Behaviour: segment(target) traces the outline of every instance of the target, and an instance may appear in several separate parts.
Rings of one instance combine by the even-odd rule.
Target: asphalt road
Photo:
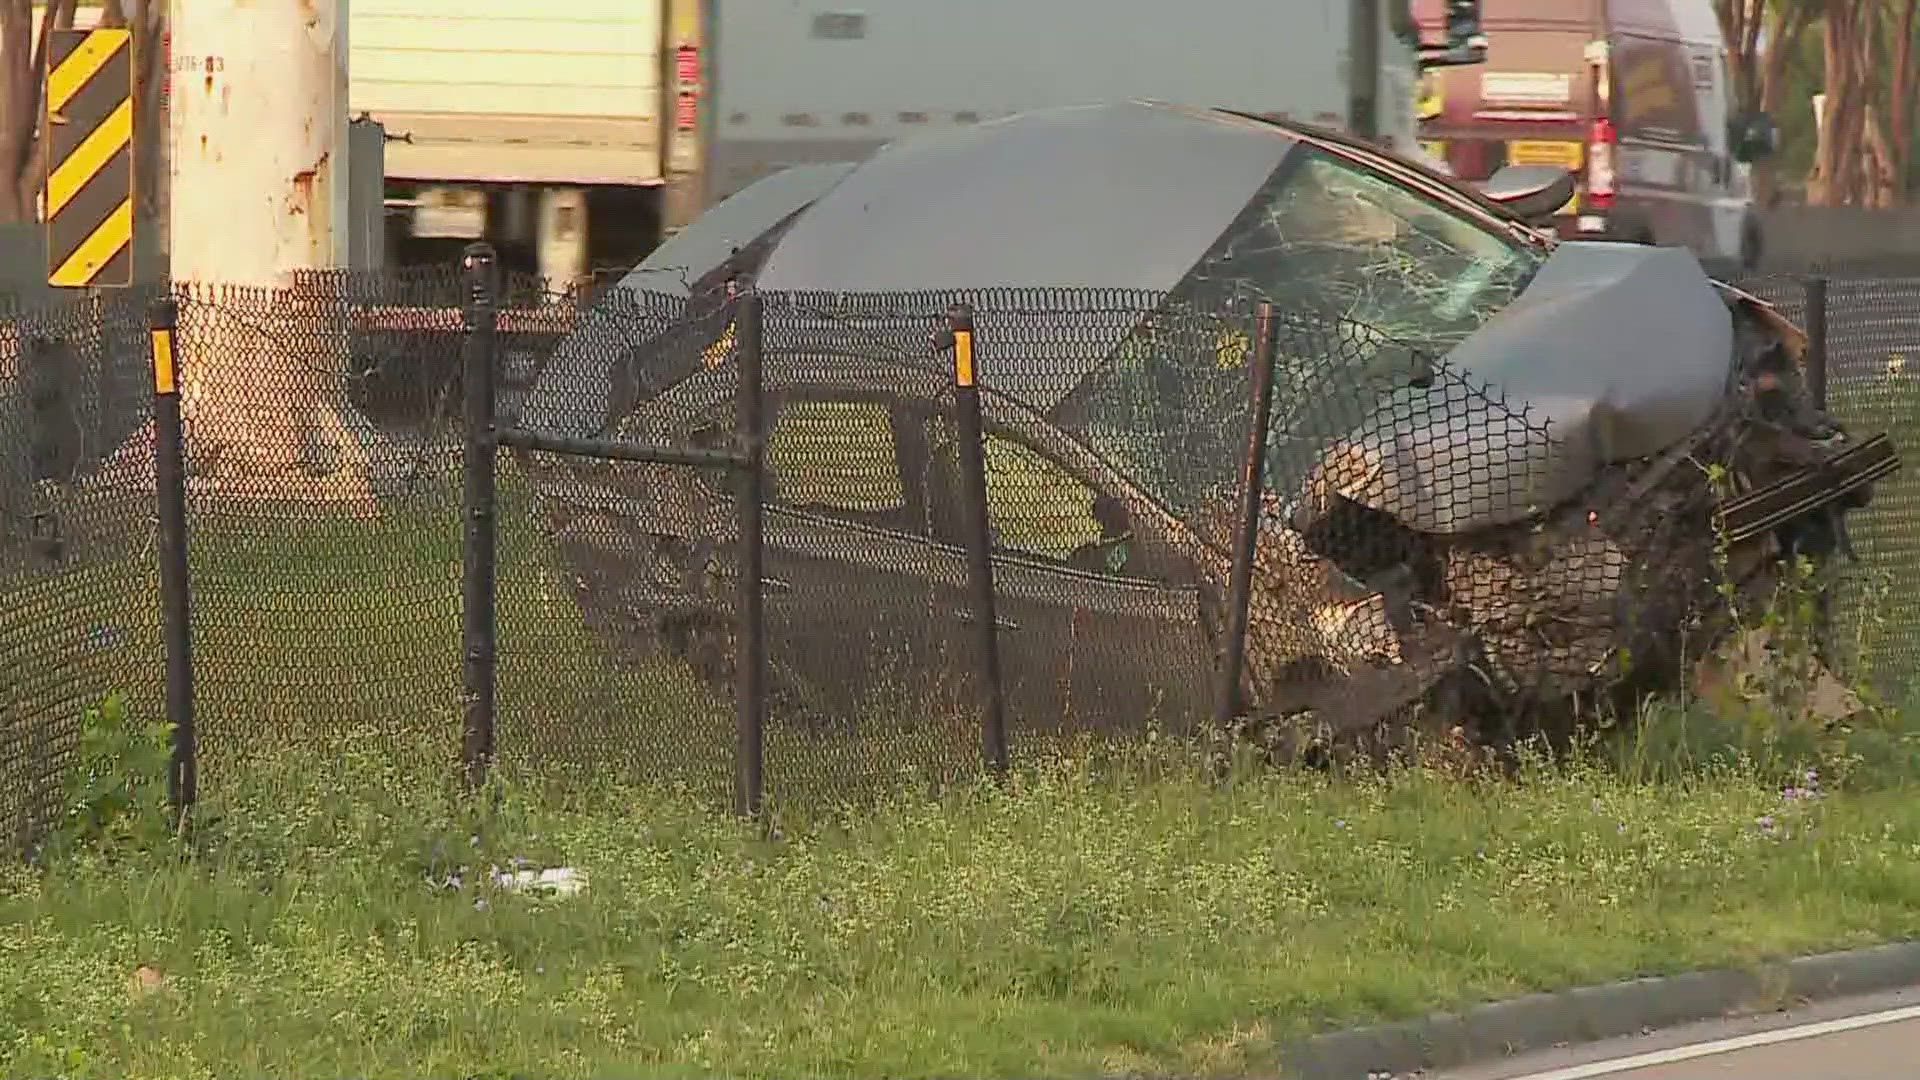
[[[1916,989],[1797,1008],[1756,1017],[1705,1023],[1639,1037],[1521,1057],[1492,1065],[1440,1075],[1431,1080],[1910,1080],[1920,1073],[1920,987]]]

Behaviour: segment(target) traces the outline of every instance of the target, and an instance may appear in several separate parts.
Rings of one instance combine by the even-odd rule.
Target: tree
[[[36,21],[33,0],[0,0],[0,224],[30,222],[37,217],[38,190],[42,182],[42,158],[39,145],[43,82],[50,31],[73,28],[80,0],[46,0]],[[162,0],[101,0],[99,26],[132,28],[134,34],[136,117],[135,168],[138,207],[142,226],[164,228],[165,157],[165,115],[162,89],[166,78],[164,48],[166,5]]]
[[[166,208],[168,135],[165,93],[168,77],[165,43],[167,8],[166,0],[103,0],[100,26],[133,28],[135,55],[136,139],[134,146],[138,220],[164,238],[168,218]]]
[[[38,146],[39,115],[42,103],[42,77],[51,30],[72,28],[78,0],[46,0],[36,36],[32,0],[0,0],[0,224],[34,221],[40,177]]]
[[[1920,89],[1920,73],[1915,72],[1916,21],[1920,0],[1825,0],[1823,13],[1825,102],[1822,112],[1818,153],[1807,185],[1810,203],[1886,208],[1901,201],[1912,150],[1914,96]]]
[[[1759,111],[1779,119],[1783,103],[1788,61],[1793,56],[1804,32],[1820,18],[1823,0],[1716,0],[1716,10],[1729,51],[1736,103],[1747,113]],[[1773,203],[1778,184],[1778,161],[1770,157],[1754,164],[1755,199],[1764,206]]]
[[[1920,5],[1920,0],[1905,0],[1895,24],[1893,58],[1888,71],[1891,80],[1889,118],[1892,135],[1892,165],[1896,192],[1904,195],[1914,165],[1913,152],[1917,119],[1915,113],[1916,99],[1920,99],[1920,54]]]

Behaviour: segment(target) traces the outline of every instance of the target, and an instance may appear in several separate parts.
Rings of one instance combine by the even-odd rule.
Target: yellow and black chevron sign
[[[52,30],[44,90],[45,178],[42,193],[47,244],[49,284],[60,287],[126,286],[132,284],[134,197],[133,142],[134,115],[132,39],[129,29]]]

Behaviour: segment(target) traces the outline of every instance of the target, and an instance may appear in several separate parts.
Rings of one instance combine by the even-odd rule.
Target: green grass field
[[[674,788],[605,784],[554,791],[511,785],[484,819],[445,790],[443,773],[375,738],[342,730],[324,752],[260,745],[204,805],[194,852],[87,854],[4,878],[0,898],[0,1066],[12,1075],[160,1078],[238,1075],[921,1077],[964,1075],[1241,1075],[1272,1070],[1289,1039],[1312,1031],[1538,990],[1911,937],[1920,931],[1920,791],[1910,778],[1806,797],[1733,764],[1665,782],[1598,764],[1536,769],[1514,780],[1467,780],[1423,769],[1359,783],[1249,770],[1215,783],[1173,747],[1139,748],[1097,767],[1082,759],[1029,760],[1004,790],[972,785],[932,798],[905,792],[862,813],[780,818],[764,839]],[[586,890],[565,899],[530,896],[481,883],[477,868],[512,860],[585,872]]]

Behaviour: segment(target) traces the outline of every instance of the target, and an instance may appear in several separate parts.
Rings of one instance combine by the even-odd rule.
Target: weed
[[[168,802],[168,780],[172,759],[172,725],[165,722],[143,722],[134,715],[125,696],[114,692],[86,711],[81,721],[79,747],[63,784],[63,813],[47,849],[56,858],[85,852],[118,857],[145,855],[172,848],[179,839],[178,824]]]

